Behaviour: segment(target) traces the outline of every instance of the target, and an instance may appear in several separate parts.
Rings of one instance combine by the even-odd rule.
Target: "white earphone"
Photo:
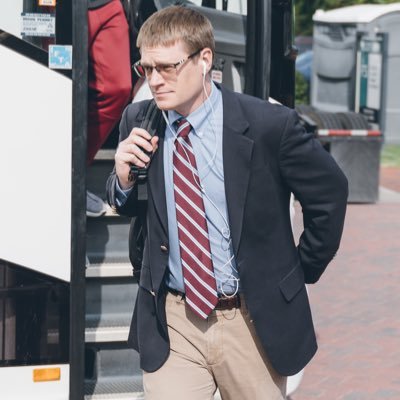
[[[205,61],[204,60],[202,61],[203,67],[203,76],[205,76],[207,71],[207,65]]]

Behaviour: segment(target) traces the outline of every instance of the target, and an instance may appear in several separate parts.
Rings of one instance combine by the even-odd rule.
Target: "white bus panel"
[[[0,394],[2,400],[68,400],[69,396],[69,365],[40,365],[42,366],[14,367],[0,368],[0,379],[1,385]],[[60,380],[44,382],[34,382],[33,378],[35,369],[42,369],[44,368],[60,368]]]
[[[36,62],[0,45],[0,116],[0,133],[1,137],[0,158],[0,258],[67,281],[70,281],[71,217],[71,158],[72,106],[72,82],[64,76],[43,66]]]
[[[1,0],[2,3],[0,15],[0,29],[12,34],[17,37],[21,38],[21,15],[23,8],[24,0]]]

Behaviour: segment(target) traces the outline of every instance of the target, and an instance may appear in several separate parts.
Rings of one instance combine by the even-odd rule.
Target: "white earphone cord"
[[[221,217],[227,230],[226,236],[224,233],[225,228],[220,229],[210,220],[206,217],[208,222],[210,222],[220,233],[223,239],[226,239],[228,245],[227,249],[224,249],[221,244],[222,249],[228,253],[231,245],[231,241],[229,225],[224,215],[218,207],[208,195],[200,182],[200,171],[198,171],[199,176],[197,180],[194,173],[194,169],[190,161],[190,158],[184,145],[180,141],[175,131],[170,124],[164,110],[162,110],[162,114],[167,126],[175,139],[181,146],[185,154],[185,157],[188,163],[191,167],[192,176],[198,187],[202,193],[208,200]],[[232,272],[228,273],[222,270],[228,265],[230,266],[231,270],[238,274],[237,270],[232,263],[234,256],[229,254],[226,262],[221,266],[222,274],[226,276],[226,281],[219,283],[219,289],[225,297],[234,297],[238,292],[240,279],[234,276]],[[203,73],[203,87],[206,100],[203,104],[204,108],[208,100],[212,115],[212,120],[214,121],[215,112],[211,101],[207,93],[205,85],[205,73]],[[212,169],[212,165],[215,161],[217,152],[217,146],[215,146],[215,150],[213,155],[209,161],[201,170],[203,172],[207,167],[210,170],[217,171]],[[224,283],[228,283],[230,281],[234,283],[235,289],[231,295],[224,292],[223,285]],[[215,143],[217,139],[217,136],[213,124],[209,124],[214,135]],[[202,69],[205,71],[206,68]]]

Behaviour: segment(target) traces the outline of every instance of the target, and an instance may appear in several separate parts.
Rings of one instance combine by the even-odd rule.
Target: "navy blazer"
[[[348,192],[347,180],[331,156],[311,134],[305,132],[299,122],[296,111],[220,87],[223,100],[223,157],[226,199],[234,253],[240,276],[242,288],[251,318],[264,349],[274,368],[282,375],[293,375],[302,369],[317,351],[317,345],[305,283],[313,283],[318,280],[338,249],[343,228]],[[165,361],[170,353],[165,311],[166,284],[165,279],[168,262],[168,236],[163,164],[163,127],[160,131],[159,147],[149,167],[147,187],[148,194],[145,243],[139,287],[128,343],[140,353],[141,368],[149,372],[157,370]],[[130,105],[125,109],[120,126],[120,140],[126,139],[133,127],[140,125],[147,101]],[[289,212],[289,204],[291,191],[302,205],[304,228],[297,247],[293,237]],[[121,215],[135,216],[138,209],[138,191],[136,186],[122,207],[116,207]],[[107,183],[108,201],[115,206],[115,173],[113,171]]]

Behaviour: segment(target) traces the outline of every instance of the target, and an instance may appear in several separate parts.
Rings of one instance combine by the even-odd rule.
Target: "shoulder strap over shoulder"
[[[152,99],[147,106],[146,111],[145,109],[144,117],[143,119],[140,127],[144,129],[149,132],[151,136],[154,136],[159,128],[162,116],[161,110],[158,108],[154,99]]]
[[[133,269],[134,275],[139,279],[142,264],[144,245],[144,239],[147,235],[146,228],[146,224],[147,202],[139,202],[138,207],[139,207],[136,219],[132,221],[129,235],[130,237],[129,256]],[[140,127],[148,131],[153,137],[161,127],[162,114],[160,109],[157,106],[153,98],[146,107],[141,125]],[[146,181],[147,173],[147,168],[139,169],[133,166],[132,165],[131,171],[139,176],[138,184],[142,184]],[[132,169],[136,169],[133,172]]]

